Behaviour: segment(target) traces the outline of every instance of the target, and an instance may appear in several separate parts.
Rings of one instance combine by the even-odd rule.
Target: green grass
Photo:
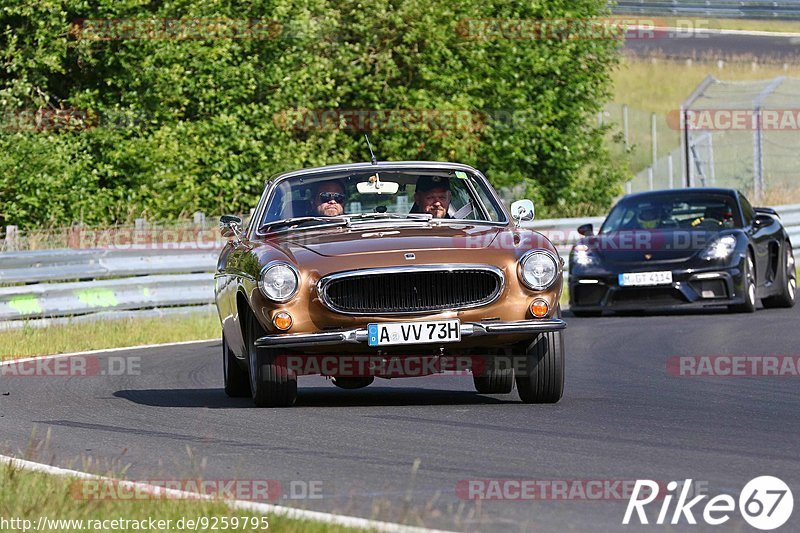
[[[18,330],[0,331],[0,360],[10,358],[54,354],[81,351],[214,338],[220,338],[220,326],[218,316],[213,312],[199,312],[191,314],[170,317],[141,319],[118,319],[35,328],[27,327]]]
[[[705,29],[723,29],[740,30],[796,33],[800,33],[800,21],[741,19],[705,18],[673,17],[653,17],[659,24],[670,27],[675,27]]]
[[[231,509],[220,501],[167,499],[137,499],[133,501],[114,499],[102,499],[94,500],[84,499],[74,493],[76,480],[71,478],[21,470],[0,462],[0,519],[20,519],[31,520],[35,527],[40,517],[65,520],[111,520],[116,519],[141,520],[150,518],[172,521],[172,531],[177,531],[175,525],[179,519],[240,517],[240,526],[247,516],[249,526],[253,517],[259,520],[263,516],[249,512]],[[353,529],[307,521],[295,520],[274,516],[268,516],[268,531],[286,533],[300,532],[333,533],[358,531]],[[83,527],[83,531],[140,531],[134,528],[112,529]],[[66,527],[45,529],[39,531],[80,531],[73,525],[72,529]],[[267,531],[262,528],[240,528],[227,531]],[[197,531],[212,531],[208,528],[198,528]]]

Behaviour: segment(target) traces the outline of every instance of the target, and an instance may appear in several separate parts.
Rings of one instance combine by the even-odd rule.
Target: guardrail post
[[[674,189],[674,177],[673,156],[671,152],[667,157],[668,173],[668,177],[669,189]]]
[[[5,239],[5,244],[4,248],[8,251],[14,251],[18,250],[19,243],[18,242],[18,227],[14,225],[6,226]]]
[[[647,172],[648,182],[648,186],[650,191],[654,190],[654,178],[653,167],[648,167]]]

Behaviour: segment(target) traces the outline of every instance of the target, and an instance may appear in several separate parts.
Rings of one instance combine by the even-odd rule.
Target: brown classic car
[[[369,385],[375,379],[457,372],[470,373],[479,394],[509,394],[515,382],[523,403],[554,403],[562,397],[564,380],[563,322],[559,311],[563,264],[553,245],[543,235],[520,227],[520,222],[533,219],[535,209],[529,200],[514,202],[508,212],[487,180],[478,170],[462,164],[433,162],[371,162],[289,171],[270,179],[246,229],[237,216],[223,216],[219,227],[229,242],[222,251],[216,272],[216,301],[222,324],[225,391],[230,397],[251,396],[257,406],[291,406],[296,400],[298,375],[317,374],[328,376],[338,388],[354,389]]]

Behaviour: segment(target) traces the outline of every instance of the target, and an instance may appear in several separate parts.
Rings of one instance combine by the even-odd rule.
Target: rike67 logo
[[[675,481],[669,482],[666,487],[666,494],[660,494],[658,482],[650,480],[637,480],[622,522],[623,526],[630,524],[635,511],[639,524],[650,524],[644,507],[658,499],[662,501],[658,515],[654,523],[659,525],[670,524],[675,525],[680,523],[697,524],[695,513],[701,514],[702,520],[709,525],[720,525],[727,522],[736,509],[737,503],[733,496],[726,494],[718,495],[701,504],[709,495],[703,494],[690,499],[692,480],[688,478],[681,486]],[[738,509],[745,521],[751,526],[760,530],[773,530],[785,524],[789,519],[793,510],[793,497],[790,488],[781,479],[771,476],[760,476],[749,481],[740,492],[738,499]],[[672,503],[676,495],[677,500],[673,509]]]

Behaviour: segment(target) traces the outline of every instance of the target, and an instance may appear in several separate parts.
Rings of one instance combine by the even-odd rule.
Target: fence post
[[[8,251],[14,251],[18,250],[19,243],[18,242],[18,227],[14,225],[6,226],[5,243],[5,249]]]
[[[205,229],[205,214],[201,212],[195,212],[193,216],[193,222],[195,226],[200,226],[201,229]]]
[[[648,182],[648,186],[650,191],[654,190],[654,182],[653,167],[648,167],[647,172]]]
[[[673,160],[673,156],[671,152],[667,157],[668,173],[668,177],[669,189],[674,189],[674,183]]]
[[[632,192],[632,180],[626,183],[626,194],[631,194]]]
[[[629,149],[629,114],[628,105],[624,104],[622,107],[623,135],[624,133],[624,147],[626,154]]]
[[[657,117],[655,113],[651,113],[651,127],[652,149],[652,167],[656,169],[657,163]]]
[[[754,202],[761,202],[763,193],[763,145],[761,127],[761,107],[755,108],[755,116],[756,126],[753,135],[754,178]]]

